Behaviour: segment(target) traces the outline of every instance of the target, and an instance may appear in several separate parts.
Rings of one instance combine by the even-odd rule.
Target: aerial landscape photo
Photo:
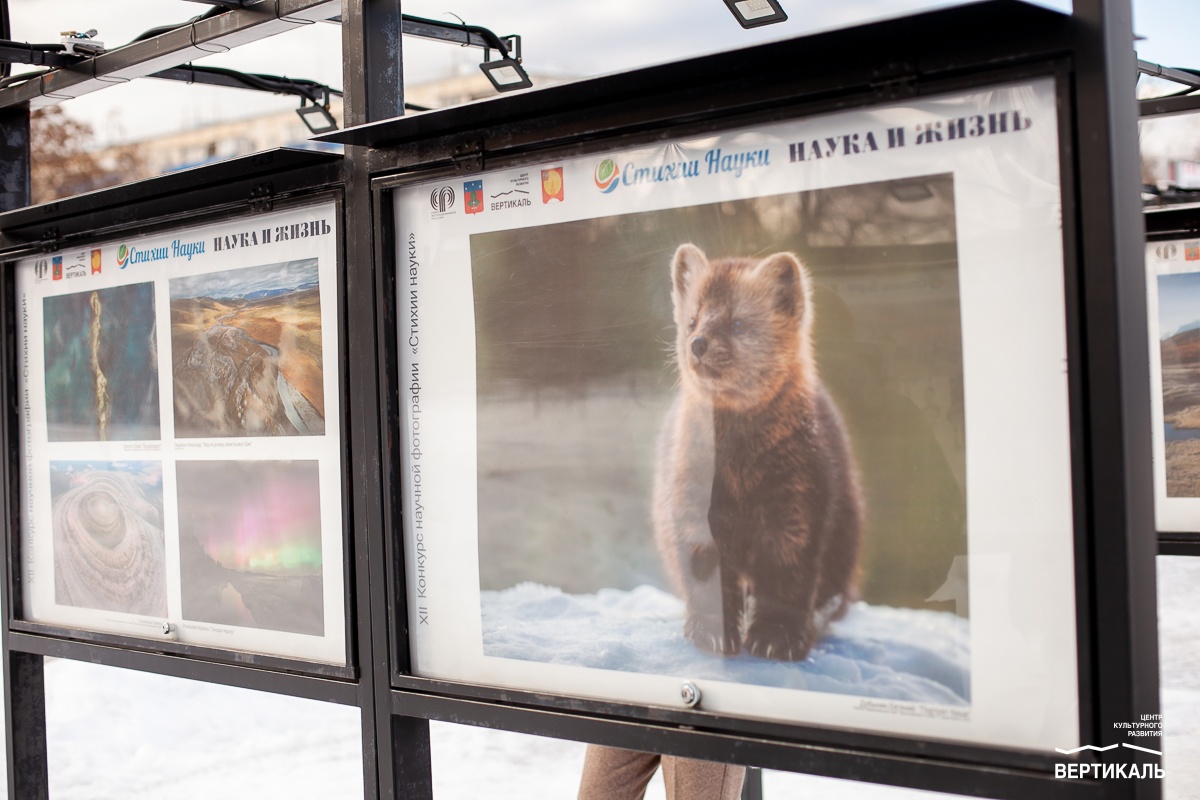
[[[181,591],[184,617],[189,620],[315,635],[324,632],[321,526],[317,461],[182,461],[177,464],[179,494]]]
[[[175,436],[183,438],[312,435],[325,433],[322,348],[322,328],[317,259],[304,259],[170,280]]]
[[[46,409],[49,441],[72,441],[147,440],[159,438],[159,396],[154,292],[152,282],[44,298],[44,321]]]
[[[1200,272],[1158,276],[1159,311],[1159,338],[1162,380],[1163,428],[1167,492],[1168,497],[1200,497]]]

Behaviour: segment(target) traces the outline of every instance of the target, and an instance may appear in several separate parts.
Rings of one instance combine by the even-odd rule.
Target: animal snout
[[[691,343],[691,351],[697,359],[701,358],[706,352],[708,348],[708,344],[706,338],[703,336],[696,336]]]

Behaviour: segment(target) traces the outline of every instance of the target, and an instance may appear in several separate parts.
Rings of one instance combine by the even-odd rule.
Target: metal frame
[[[1081,696],[1085,738],[1099,744],[1115,739],[1112,723],[1158,709],[1152,491],[1143,473],[1150,457],[1141,227],[1138,190],[1131,0],[1076,0],[1072,17],[999,0],[500,98],[397,121],[403,109],[401,0],[271,0],[211,17],[0,92],[0,257],[6,260],[68,238],[182,223],[199,213],[233,214],[340,186],[343,205],[343,394],[346,416],[347,585],[354,676],[317,675],[286,660],[230,661],[211,648],[174,652],[112,637],[90,637],[16,622],[12,549],[4,576],[3,654],[10,797],[48,797],[43,657],[49,655],[353,705],[361,709],[365,796],[382,800],[432,797],[429,719],[792,770],[979,795],[1155,800],[1162,795],[1154,782],[1053,781],[1046,756],[718,717],[703,713],[595,702],[435,681],[412,676],[407,649],[396,444],[390,437],[398,420],[390,188],[437,174],[457,175],[553,153],[564,155],[777,116],[816,113],[977,83],[981,75],[1054,74],[1060,78],[1065,237],[1072,384],[1081,652]],[[341,13],[346,122],[357,128],[323,138],[348,143],[345,159],[279,150],[29,209],[29,109],[181,64],[206,54]],[[11,366],[0,382],[0,435],[7,450],[0,462],[7,541],[15,542],[18,474]],[[13,270],[0,273],[0,321],[7,353],[13,346]],[[869,54],[848,65],[845,52]]]
[[[360,644],[371,665],[362,685],[374,705],[370,715],[363,709],[364,771],[369,776],[367,796],[383,799],[432,796],[431,749],[428,722],[413,718],[397,718],[381,712],[388,688],[390,610],[382,588],[386,579],[385,544],[388,529],[383,524],[380,481],[384,442],[389,433],[378,410],[378,314],[375,299],[379,277],[371,232],[374,228],[366,154],[359,148],[347,147],[343,168],[346,203],[346,226],[359,234],[347,240],[347,261],[354,265],[347,284],[347,300],[364,319],[349,343],[356,356],[348,377],[357,388],[346,410],[356,422],[351,431],[352,444],[357,454],[354,479],[364,488],[354,509],[357,529],[365,544],[356,554],[358,576],[367,576],[367,585],[360,584],[360,607],[371,623]],[[402,62],[403,25],[400,0],[361,0],[344,3],[342,20],[344,113],[345,125],[359,125],[404,114]]]
[[[4,645],[10,720],[10,797],[45,797],[44,686],[41,657],[54,656],[360,707],[365,719],[374,720],[370,661],[362,645],[370,636],[369,616],[361,609],[366,580],[358,578],[355,556],[367,547],[354,523],[353,506],[361,489],[344,468],[342,475],[344,564],[345,666],[104,633],[24,621],[22,617],[20,538],[7,536]],[[0,213],[0,257],[5,263],[0,300],[0,326],[5,332],[3,429],[8,447],[4,458],[6,530],[19,531],[19,510],[16,407],[15,308],[12,261],[18,256],[125,235],[131,236],[189,225],[244,218],[256,213],[334,200],[343,216],[341,158],[322,152],[280,150],[156,178],[43,206]],[[345,255],[346,225],[340,222],[337,298],[341,341],[338,363],[354,363],[351,337],[359,327],[346,299],[350,268]],[[348,415],[341,420],[343,443],[341,455],[344,465],[356,462]],[[338,387],[344,404],[351,401],[349,377],[344,373]],[[41,744],[17,734],[26,725],[42,732]],[[373,724],[363,749],[367,751],[375,744]],[[373,790],[376,779],[372,768],[367,786]]]
[[[227,69],[195,66],[188,57],[185,64],[178,55],[165,59],[174,65],[155,71],[139,66],[152,57],[159,64],[158,50],[135,42],[92,56],[77,55],[40,45],[0,40],[0,64],[20,63],[61,69],[28,73],[28,80],[11,89],[0,87],[0,107],[27,98],[33,107],[48,105],[137,77],[144,77],[233,88],[272,91],[297,95],[327,107],[330,95],[342,95],[340,91],[309,81],[290,81],[281,77],[242,73]],[[286,23],[288,28],[320,21],[341,23],[341,15],[325,18],[331,3],[297,6],[304,9],[290,14],[276,2],[273,20],[230,18],[223,29],[209,17],[182,24],[151,39],[158,45],[161,38],[187,29],[190,47],[204,55],[226,51],[233,45],[279,33],[278,22]],[[521,71],[521,37],[514,34],[499,36],[483,27],[402,15],[402,34],[483,49],[486,63],[492,49],[498,50],[502,58],[493,64],[512,64]],[[211,0],[231,12],[248,8],[263,0]],[[505,86],[504,91],[532,86],[527,77],[521,85]],[[88,73],[101,85],[90,85],[84,79]],[[105,62],[96,62],[99,55],[109,55]],[[277,86],[259,85],[270,80]]]
[[[295,27],[326,20],[336,14],[341,5],[337,0],[269,0],[249,7],[233,10],[183,25],[168,32],[109,51],[83,61],[69,68],[58,68],[20,84],[0,89],[0,108],[24,105],[34,108],[50,105],[169,68],[215,53],[226,52],[234,47],[290,30]]]
[[[1140,231],[1110,223],[1118,209],[1118,176],[1110,166],[1120,149],[1106,137],[1088,155],[1104,163],[1100,170],[1082,170],[1083,149],[1073,131],[1133,124],[1132,82],[1124,115],[1104,107],[1109,89],[1101,63],[1103,49],[1090,42],[1084,22],[1001,1],[914,17],[772,45],[604,78],[415,117],[363,126],[321,138],[377,148],[371,155],[376,194],[377,258],[386,267],[378,298],[385,384],[379,398],[393,431],[399,423],[394,307],[395,263],[390,190],[414,182],[563,158],[784,116],[795,117],[1036,74],[1058,74],[1060,81],[1064,209],[1075,483],[1082,739],[1108,744],[1115,720],[1157,708],[1155,646],[1129,657],[1130,642],[1151,643],[1157,631],[1141,615],[1153,601],[1152,582],[1122,573],[1133,564],[1153,567],[1153,551],[1129,533],[1148,528],[1148,494],[1132,454],[1149,446],[1135,399],[1120,394],[1139,364],[1126,362],[1131,342],[1144,341],[1144,328],[1128,327],[1129,262],[1100,253],[1106,228],[1126,246],[1140,239]],[[843,777],[870,775],[876,782],[992,796],[1155,797],[1158,786],[1119,786],[1055,781],[1049,755],[733,719],[712,714],[595,701],[420,678],[409,667],[402,545],[394,535],[388,560],[394,613],[392,713],[572,739]],[[400,529],[399,455],[393,447],[384,486],[388,530]],[[872,55],[856,68],[836,70],[833,55],[849,47]],[[1113,603],[1097,588],[1113,581],[1128,591]],[[1120,547],[1131,555],[1118,565],[1104,548]],[[1113,615],[1124,620],[1124,630],[1096,623]],[[989,31],[986,43],[962,36],[968,30]]]
[[[186,658],[204,658],[214,663],[347,680],[355,678],[352,625],[347,625],[344,642],[347,663],[342,666],[260,654],[237,652],[179,642],[91,631],[25,620],[23,610],[23,575],[19,541],[10,542],[11,584],[9,630],[15,633],[35,634],[60,640],[56,650],[67,653],[73,643],[94,644],[116,650],[145,651]],[[156,219],[150,218],[125,225],[107,225],[93,218],[90,222],[98,228],[37,240],[37,250],[60,249],[73,245],[81,247],[116,237],[129,237],[178,228],[179,224],[202,225],[244,217],[257,212],[334,201],[341,217],[343,208],[340,193],[336,188],[332,159],[321,159],[326,162],[300,180],[315,181],[312,188],[301,186],[280,197],[253,190],[247,194],[241,186],[221,187],[222,192],[235,199],[228,203]],[[347,510],[350,488],[344,476],[341,492],[345,502],[342,523],[345,552],[353,552],[349,539],[350,521]],[[327,693],[344,703],[351,702],[352,695],[330,689]],[[9,378],[15,379],[16,361],[14,350],[8,354]],[[347,597],[343,604],[343,613],[349,624],[353,619],[353,608]],[[347,587],[352,585],[353,576],[347,564],[343,566],[343,580]],[[339,421],[343,443],[349,440],[345,419]],[[339,239],[338,254],[339,264],[344,266],[344,249]],[[346,361],[344,336],[337,363]],[[343,404],[348,394],[344,381],[340,389]],[[341,458],[348,463],[351,457],[344,445]],[[336,295],[341,298],[342,270]],[[114,210],[100,218],[120,213]],[[104,231],[98,238],[96,231]]]
[[[1200,75],[1192,71],[1181,69],[1164,67],[1161,65],[1138,59],[1137,64],[1138,74],[1144,74],[1170,81],[1186,86],[1190,89],[1200,89]]]
[[[1191,237],[1200,238],[1200,206],[1194,205],[1151,207],[1145,210],[1146,241],[1150,242],[1172,240]],[[1159,554],[1175,556],[1200,556],[1200,530],[1189,532],[1157,532]],[[1155,391],[1157,387],[1151,387],[1151,392]]]
[[[761,739],[775,739],[792,754],[814,749],[857,757],[868,751],[892,751],[898,755],[929,758],[946,766],[994,761],[998,769],[1010,769],[1014,776],[1047,770],[1049,757],[1012,751],[988,753],[985,749],[861,733],[729,718],[703,712],[596,701],[422,678],[412,673],[405,629],[408,618],[400,537],[388,537],[394,552],[388,560],[394,571],[389,585],[397,611],[392,684],[397,691],[393,701],[394,714],[411,705],[435,719],[468,722],[472,717],[455,713],[454,701],[465,700],[481,714],[475,723],[489,726],[483,710],[496,703],[495,718],[502,719],[511,706],[534,713],[526,718],[546,720],[546,729],[521,727],[528,732],[564,736],[570,725],[564,721],[572,713],[620,719],[619,727],[629,729],[634,721],[661,727],[654,749],[666,751],[676,732],[669,727],[736,733]],[[890,89],[883,95],[872,90],[811,100],[784,74],[779,80],[792,94],[781,98],[764,89],[759,108],[736,115],[715,111],[681,125],[642,127],[646,116],[658,114],[663,98],[655,95],[628,101],[631,119],[612,122],[603,139],[593,130],[580,138],[563,125],[561,135],[533,153],[522,146],[510,152],[501,147],[483,154],[472,151],[466,158],[447,164],[439,155],[457,150],[450,137],[442,154],[434,153],[431,167],[406,166],[402,172],[379,175],[375,180],[377,228],[377,258],[383,260],[387,274],[378,299],[388,324],[380,370],[389,384],[379,400],[390,415],[393,429],[401,428],[397,403],[400,389],[394,308],[397,269],[392,229],[392,190],[414,183],[459,177],[480,169],[485,158],[488,168],[503,169],[640,145],[664,138],[681,138],[749,124],[804,117],[850,107],[867,107],[895,98]],[[934,94],[1036,76],[1057,76],[1059,93],[1070,93],[1065,65],[1050,60],[1038,65],[1010,66],[984,73],[956,67],[949,76],[923,77],[914,74],[906,80],[905,96]],[[749,86],[739,82],[717,86],[715,77],[725,67],[709,63],[692,69],[712,69],[697,82],[706,87],[710,98],[743,97]],[[398,502],[402,498],[399,441],[385,477],[384,496]],[[1081,649],[1088,647],[1086,606],[1088,594],[1086,583],[1079,584]],[[1068,207],[1074,178],[1066,147],[1062,151],[1064,202]],[[829,776],[850,777],[860,773],[861,763],[847,759],[840,767],[826,767]],[[1072,396],[1074,425],[1081,426],[1085,402],[1081,387],[1075,385]],[[1086,516],[1080,507],[1076,529],[1076,547],[1087,548]],[[754,49],[750,61],[757,67],[774,63],[767,47]],[[403,517],[400,505],[388,506],[389,529],[399,531]],[[1064,105],[1059,122],[1068,139],[1071,122]],[[1087,492],[1081,471],[1074,476],[1078,498]],[[1068,256],[1066,267],[1069,285],[1078,265]],[[463,140],[473,143],[482,131],[463,131]],[[923,789],[928,785],[908,779],[897,784]],[[1083,674],[1080,694],[1085,695],[1090,675]],[[759,758],[781,758],[764,747]],[[681,89],[662,88],[665,95],[678,96]],[[507,141],[510,132],[499,128],[497,137]],[[611,734],[597,743],[618,744]],[[356,134],[349,130],[335,138],[346,139]],[[381,159],[389,158],[389,150],[380,150]],[[1019,781],[1012,784],[1012,791],[1022,788]],[[426,696],[436,698],[436,703],[425,703]],[[965,788],[948,783],[957,792]],[[1083,716],[1089,716],[1085,702]]]
[[[1185,95],[1146,99],[1139,102],[1139,113],[1142,118],[1149,118],[1175,115],[1194,112],[1200,109],[1200,95],[1191,94]]]
[[[1177,83],[1187,88],[1173,94],[1138,101],[1139,116],[1146,118],[1161,116],[1168,116],[1200,110],[1200,94],[1194,94],[1200,87],[1200,75],[1194,71],[1166,67],[1137,59],[1137,72]]]

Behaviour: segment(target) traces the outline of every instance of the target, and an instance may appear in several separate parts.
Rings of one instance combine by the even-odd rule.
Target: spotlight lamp
[[[520,36],[512,36],[508,39],[515,44],[512,55],[501,38],[496,37],[496,43],[500,56],[498,60],[490,60],[491,48],[484,47],[484,62],[479,66],[498,93],[529,88],[533,85],[529,76],[520,63]]]
[[[498,92],[503,92],[529,88],[533,85],[531,79],[521,66],[519,62],[511,58],[503,58],[503,59],[481,63],[480,68]]]
[[[314,101],[310,106],[306,99],[302,98],[300,107],[296,110],[298,115],[313,135],[318,135],[338,130],[338,125],[328,109],[328,105],[323,105]]]
[[[788,20],[787,15],[776,0],[724,0],[726,5],[742,27],[747,29]]]
[[[481,69],[497,92],[504,92],[530,88],[534,84],[521,64],[521,37],[517,35],[499,36],[489,29],[479,26],[467,24],[460,19],[458,23],[443,22],[404,14],[402,18],[402,32],[406,35],[417,36],[474,47],[482,48],[484,52]],[[499,58],[491,61],[491,50],[498,50]]]

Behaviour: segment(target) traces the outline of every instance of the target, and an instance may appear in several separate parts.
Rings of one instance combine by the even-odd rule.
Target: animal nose
[[[697,336],[692,340],[691,349],[696,358],[701,358],[707,350],[708,345],[706,339],[702,336]]]

